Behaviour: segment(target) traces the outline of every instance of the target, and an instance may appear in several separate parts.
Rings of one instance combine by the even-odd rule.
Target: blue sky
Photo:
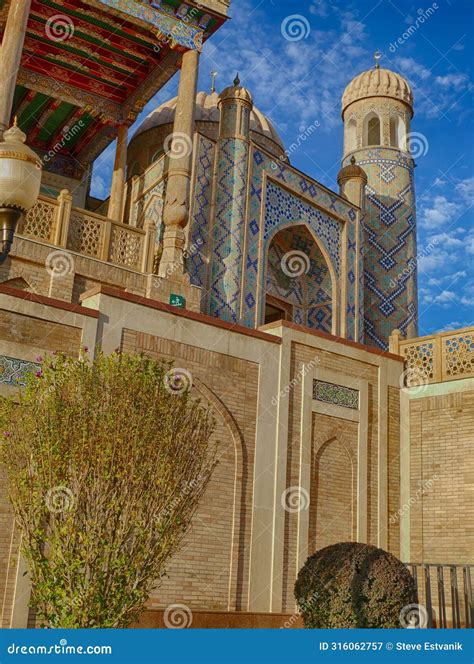
[[[256,105],[270,117],[288,147],[310,124],[318,123],[318,128],[291,157],[292,164],[336,191],[336,177],[340,166],[343,133],[340,115],[340,99],[345,86],[355,75],[373,66],[373,53],[377,48],[382,54],[381,66],[400,72],[410,81],[415,99],[415,115],[410,129],[421,134],[422,148],[417,160],[416,181],[418,231],[420,335],[474,324],[474,254],[473,213],[474,191],[473,158],[473,109],[472,54],[474,7],[472,0],[443,0],[420,2],[385,0],[232,0],[230,10],[231,19],[205,46],[201,59],[199,89],[210,90],[210,71],[218,70],[217,90],[230,84],[238,70],[243,84],[251,90]],[[114,149],[113,144],[100,157],[94,170],[93,193],[101,198],[108,195]],[[177,94],[178,79],[176,75],[147,105],[131,131],[159,104]],[[291,33],[292,40],[285,38],[283,27],[294,14],[303,31]]]

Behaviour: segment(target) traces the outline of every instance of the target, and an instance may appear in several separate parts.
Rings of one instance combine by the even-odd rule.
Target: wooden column
[[[31,0],[12,0],[7,19],[3,36],[0,55],[1,64],[0,71],[0,132],[2,132],[9,126],[16,83],[24,42],[28,18],[31,4]]]
[[[188,220],[190,187],[192,163],[192,146],[194,131],[194,112],[197,83],[199,59],[199,53],[193,49],[183,54],[177,104],[172,136],[167,140],[170,144],[168,178],[163,217],[165,228],[163,238],[163,251],[160,263],[159,274],[164,277],[170,273],[183,274],[183,252],[185,239],[184,230]]]
[[[109,204],[108,211],[108,217],[118,222],[122,221],[124,198],[126,171],[127,149],[128,127],[122,124],[118,129],[117,143]]]

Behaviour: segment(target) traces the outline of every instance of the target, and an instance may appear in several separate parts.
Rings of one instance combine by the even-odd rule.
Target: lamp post
[[[18,222],[21,218],[36,202],[40,191],[42,164],[38,155],[25,144],[26,136],[17,125],[15,118],[14,125],[3,134],[3,140],[0,144],[0,264],[5,261],[10,251]]]

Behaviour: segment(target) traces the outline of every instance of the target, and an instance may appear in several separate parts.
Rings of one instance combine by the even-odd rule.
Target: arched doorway
[[[267,265],[265,283],[265,324],[280,320],[288,320],[315,329],[331,333],[333,325],[333,286],[329,267],[322,252],[311,233],[304,224],[289,226],[279,231],[271,240],[267,254]]]
[[[356,505],[354,460],[349,445],[339,436],[335,436],[327,440],[313,451],[311,489],[309,541],[309,551],[315,551],[335,543],[355,540]],[[325,417],[320,417],[321,423],[323,430]]]

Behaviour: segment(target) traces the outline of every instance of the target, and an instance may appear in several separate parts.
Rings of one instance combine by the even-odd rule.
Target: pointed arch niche
[[[357,491],[356,467],[357,463],[357,423],[340,420],[340,427],[335,427],[334,417],[313,413],[313,436],[310,492],[309,539],[309,551],[313,552],[325,547],[339,542],[354,541],[356,537]]]
[[[346,141],[345,154],[353,151],[357,149],[357,124],[355,118],[351,118],[348,122],[346,128]]]
[[[363,134],[363,146],[381,145],[381,124],[380,119],[378,115],[375,111],[371,111],[366,115],[364,119]]]
[[[264,287],[265,307],[265,324],[280,320],[289,320],[298,324],[329,333],[334,333],[335,321],[335,310],[333,294],[337,288],[335,275],[333,274],[327,257],[311,231],[305,224],[292,224],[281,229],[274,233],[269,242],[266,258],[266,266]]]
[[[308,556],[327,545],[348,540],[367,542],[368,532],[368,453],[367,448],[368,426],[368,381],[323,368],[308,366],[304,371],[302,400],[300,452],[300,472],[299,485],[309,498],[309,509],[298,512],[298,533],[296,573],[300,570]]]
[[[209,606],[216,610],[227,611],[244,611],[248,583],[245,576],[245,552],[249,545],[245,519],[248,508],[247,499],[249,478],[245,441],[233,415],[217,394],[194,375],[192,393],[210,406],[216,421],[216,428],[211,439],[218,447],[218,463],[193,518],[192,527],[186,537],[183,545],[167,564],[167,574],[161,581],[160,587],[152,592],[148,605],[154,608],[163,608],[177,602],[183,602],[192,609],[202,606]],[[203,559],[203,551],[209,555]]]
[[[390,115],[390,146],[393,147],[398,148],[402,150],[406,150],[406,129],[404,120],[398,115]]]

